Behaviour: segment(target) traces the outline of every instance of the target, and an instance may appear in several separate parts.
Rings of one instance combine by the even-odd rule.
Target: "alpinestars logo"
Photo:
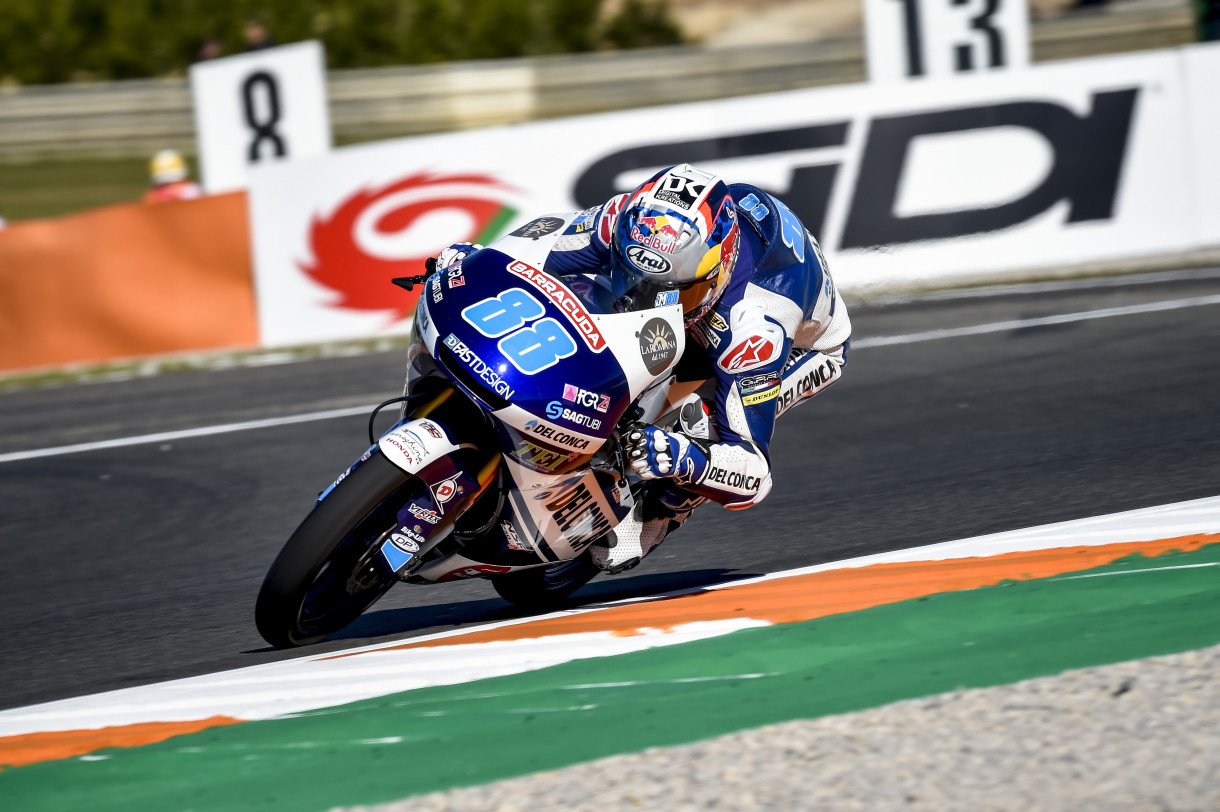
[[[772,362],[778,357],[780,346],[772,336],[758,335],[753,335],[739,342],[728,349],[718,362],[721,368],[730,373],[744,372],[753,369],[764,366]]]
[[[719,357],[718,364],[721,369],[731,374],[741,373],[767,366],[778,360],[785,342],[785,334],[780,326],[766,317],[764,308],[757,302],[744,299],[733,306],[730,312],[731,338],[728,348]]]
[[[388,312],[395,321],[408,317],[414,310],[418,292],[408,296],[386,284],[387,278],[422,273],[424,261],[452,243],[467,241],[485,244],[500,236],[516,215],[516,190],[487,175],[441,175],[420,172],[378,189],[363,188],[342,201],[328,216],[314,215],[308,238],[312,261],[297,263],[302,272],[337,295],[329,306],[351,310]],[[437,214],[455,215],[443,220],[469,224],[464,231],[436,230]]]

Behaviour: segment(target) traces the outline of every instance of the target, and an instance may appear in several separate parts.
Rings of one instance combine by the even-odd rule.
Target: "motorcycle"
[[[643,306],[625,310],[604,275],[557,275],[543,271],[545,256],[570,221],[546,216],[470,255],[458,266],[393,281],[405,289],[422,283],[407,352],[408,369],[403,395],[378,407],[400,402],[398,421],[375,441],[369,416],[370,447],[327,487],[271,565],[256,602],[256,624],[263,637],[276,648],[317,643],[351,623],[398,582],[424,584],[485,577],[508,602],[537,610],[559,605],[601,571],[590,558],[590,546],[626,522],[640,520],[644,483],[630,476],[619,438],[628,425],[640,422],[674,425],[684,404],[708,376],[678,374],[685,343],[682,308],[671,292],[627,291]]]

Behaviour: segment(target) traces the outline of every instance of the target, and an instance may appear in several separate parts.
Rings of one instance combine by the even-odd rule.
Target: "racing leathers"
[[[817,241],[782,202],[755,186],[730,183],[729,191],[735,201],[740,233],[739,256],[729,284],[716,305],[688,328],[688,353],[700,350],[715,379],[715,395],[707,401],[707,432],[671,432],[655,427],[638,427],[624,444],[635,451],[635,471],[644,478],[671,478],[678,488],[660,488],[659,500],[675,514],[685,514],[707,498],[732,509],[744,509],[759,503],[771,489],[770,443],[776,419],[801,402],[816,395],[841,377],[850,340],[850,322],[846,307],[833,282]],[[602,205],[580,213],[557,240],[544,267],[552,273],[600,272],[609,265],[612,228],[626,195],[619,195]]]

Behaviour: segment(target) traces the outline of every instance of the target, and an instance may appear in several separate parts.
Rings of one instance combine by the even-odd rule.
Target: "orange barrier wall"
[[[245,193],[231,193],[192,201],[114,206],[60,218],[14,223],[0,233],[0,371],[201,349],[257,345],[258,339]]]

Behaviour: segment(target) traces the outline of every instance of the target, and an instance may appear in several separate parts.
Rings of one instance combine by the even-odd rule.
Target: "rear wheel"
[[[380,541],[397,526],[397,512],[411,497],[413,490],[425,487],[420,480],[401,471],[375,450],[374,455],[349,474],[322,502],[318,503],[288,540],[268,572],[257,599],[255,617],[259,632],[269,644],[281,648],[317,643],[348,625],[383,595],[399,579],[379,560]]]
[[[523,608],[536,609],[554,608],[564,604],[570,595],[600,573],[600,569],[591,561],[587,553],[575,559],[493,578],[492,583],[498,594],[507,601]]]

